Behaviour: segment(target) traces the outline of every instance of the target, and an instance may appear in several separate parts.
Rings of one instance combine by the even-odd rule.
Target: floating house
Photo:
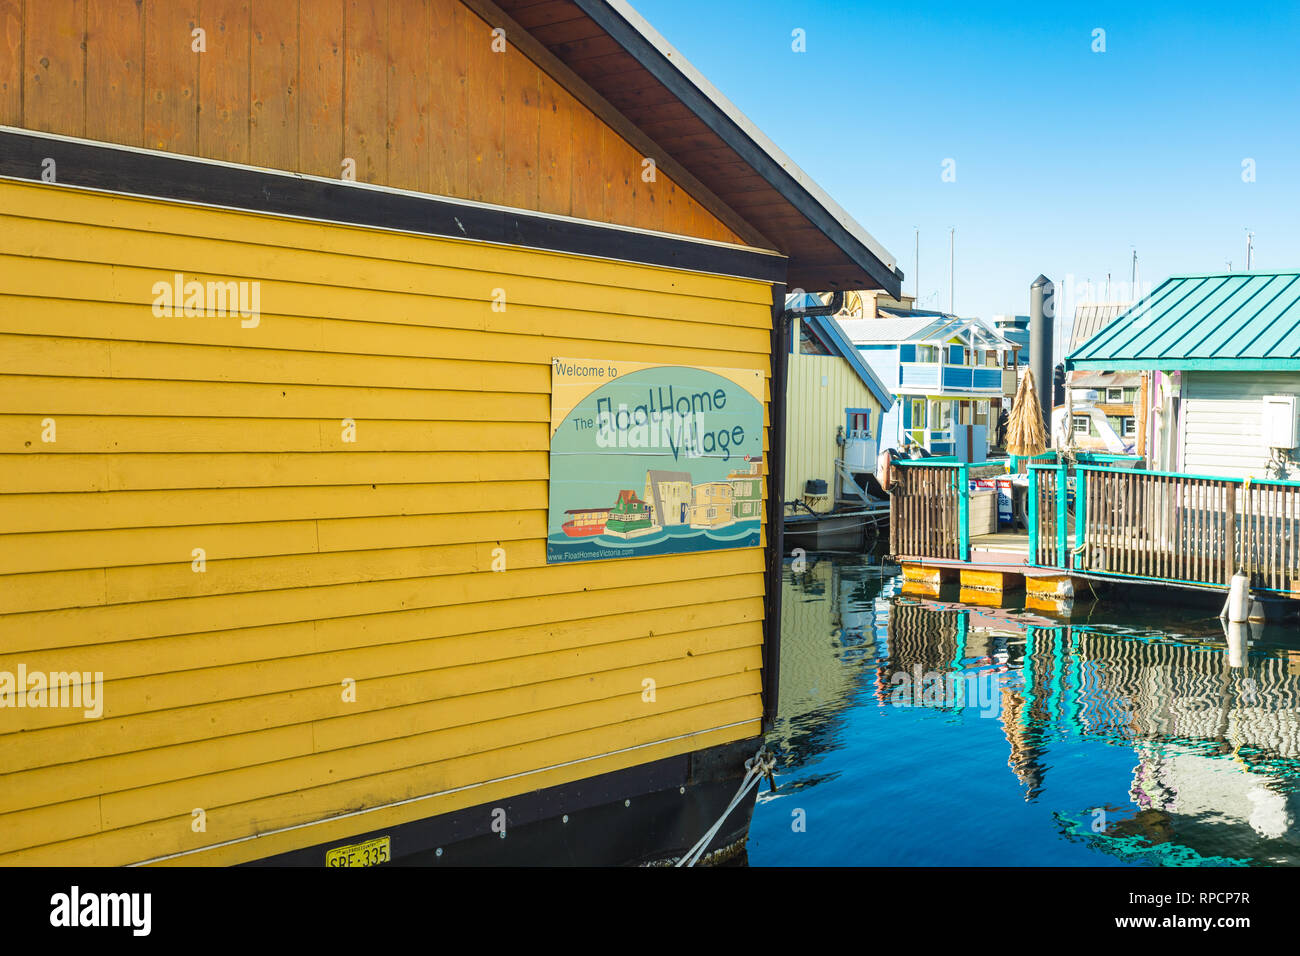
[[[610,508],[596,509],[567,509],[565,513],[572,516],[562,527],[567,535],[575,537],[589,536],[599,534],[603,531],[610,514]]]
[[[1163,378],[1151,389],[1150,419],[1162,432],[1152,443],[1172,448],[1166,470],[1238,478],[1300,479],[1300,418],[1296,417],[1300,393],[1300,272],[1239,272],[1172,277],[1073,349],[1065,362],[1073,375],[1134,376],[1151,369]],[[1127,378],[1106,385],[1108,398],[1120,391],[1127,400],[1142,389]]]
[[[788,288],[900,290],[901,274],[890,255],[622,0],[389,0],[384,4],[283,0],[253,4],[116,3],[106,19],[75,3],[9,4],[0,101],[0,707],[0,862],[7,865],[621,863],[680,858],[722,817],[703,859],[733,851],[746,835],[754,791],[724,816],[775,712],[780,649]],[[708,551],[612,549],[564,533],[571,509],[603,510],[645,478],[644,449],[596,448],[595,416],[572,417],[581,375],[598,380],[613,366],[641,366],[668,390],[727,399],[709,418],[764,463],[762,532]],[[18,669],[103,677],[102,712],[13,705]],[[619,470],[596,494],[565,498],[559,475],[578,437]],[[706,459],[733,498],[729,459]]]
[[[731,486],[732,509],[735,520],[739,521],[752,520],[761,516],[764,485],[764,464],[762,459],[755,459],[750,461],[748,469],[743,471],[739,470],[730,472],[727,479]]]
[[[940,315],[920,317],[845,321],[840,325],[875,373],[896,398],[881,426],[881,441],[884,447],[915,444],[938,456],[954,455],[964,462],[982,462],[996,439],[996,421],[1006,397],[1015,393],[1019,346],[979,320]]]
[[[652,509],[650,505],[638,497],[634,490],[623,490],[609,512],[609,516],[605,523],[604,534],[617,537],[633,537],[650,533],[657,529],[652,517]]]
[[[788,429],[785,500],[791,502],[812,498],[809,506],[816,511],[828,511],[846,496],[860,498],[865,476],[874,470],[877,450],[876,442],[884,415],[892,407],[893,398],[881,379],[874,373],[833,316],[800,314],[808,308],[824,304],[814,296],[805,294],[789,296],[786,308],[796,316],[791,337],[786,410]],[[812,486],[822,490],[810,494]]]
[[[647,470],[644,500],[652,504],[654,519],[661,526],[689,524],[689,511],[692,494],[692,476],[688,471]]]
[[[729,481],[715,481],[693,485],[689,519],[690,528],[713,529],[729,526],[737,519],[733,509],[733,484]]]

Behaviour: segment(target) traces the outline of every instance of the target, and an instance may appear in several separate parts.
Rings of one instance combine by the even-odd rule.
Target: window
[[[993,350],[989,350],[985,352],[985,357],[984,365],[987,367],[999,367],[1000,363],[1000,356],[998,352]]]
[[[1109,403],[1120,403],[1124,401],[1123,388],[1116,388],[1108,387],[1106,390],[1106,401]]]
[[[848,432],[850,438],[870,438],[870,410],[848,410]]]
[[[917,361],[925,363],[934,363],[938,361],[939,357],[938,347],[931,345],[921,345],[916,347],[917,355]]]
[[[1086,435],[1090,434],[1090,417],[1077,415],[1072,417],[1073,433],[1077,435]]]
[[[914,399],[912,402],[912,407],[911,424],[913,428],[923,428],[926,422],[925,413],[925,406],[926,404],[924,399]]]
[[[1136,425],[1135,418],[1131,416],[1125,416],[1121,418],[1122,433],[1122,437],[1127,438],[1132,438],[1136,436]]]
[[[800,354],[811,355],[824,355],[828,356],[834,354],[818,333],[807,321],[800,320]]]
[[[947,431],[952,428],[953,414],[953,401],[933,401],[931,403],[929,426],[932,431]]]
[[[989,417],[989,401],[975,401],[974,422],[977,425],[987,425]]]

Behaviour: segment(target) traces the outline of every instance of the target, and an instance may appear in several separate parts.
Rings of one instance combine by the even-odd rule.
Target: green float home
[[[650,505],[637,496],[635,490],[625,490],[620,491],[617,501],[611,508],[605,526],[605,534],[619,536],[628,536],[653,530]]]

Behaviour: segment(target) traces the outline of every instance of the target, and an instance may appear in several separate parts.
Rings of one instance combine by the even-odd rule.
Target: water
[[[1300,860],[1300,636],[1296,626],[1257,628],[1243,668],[1228,668],[1223,630],[1211,611],[1078,605],[1068,617],[1015,607],[981,608],[901,595],[901,578],[863,558],[810,558],[803,573],[784,570],[780,714],[767,742],[778,761],[778,792],[761,787],[747,844],[749,865],[1030,866],[1296,865]]]

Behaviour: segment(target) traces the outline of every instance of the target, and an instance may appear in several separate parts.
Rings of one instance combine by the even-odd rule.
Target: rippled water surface
[[[1213,611],[1078,604],[1069,613],[1025,609],[1019,604],[986,607],[902,595],[897,574],[861,559],[815,559],[799,574],[786,564],[783,604],[780,715],[767,743],[778,759],[778,791],[762,786],[747,846],[749,865],[1292,865],[1300,863],[1300,639],[1296,626],[1255,627],[1243,667],[1229,667],[1225,635]]]

